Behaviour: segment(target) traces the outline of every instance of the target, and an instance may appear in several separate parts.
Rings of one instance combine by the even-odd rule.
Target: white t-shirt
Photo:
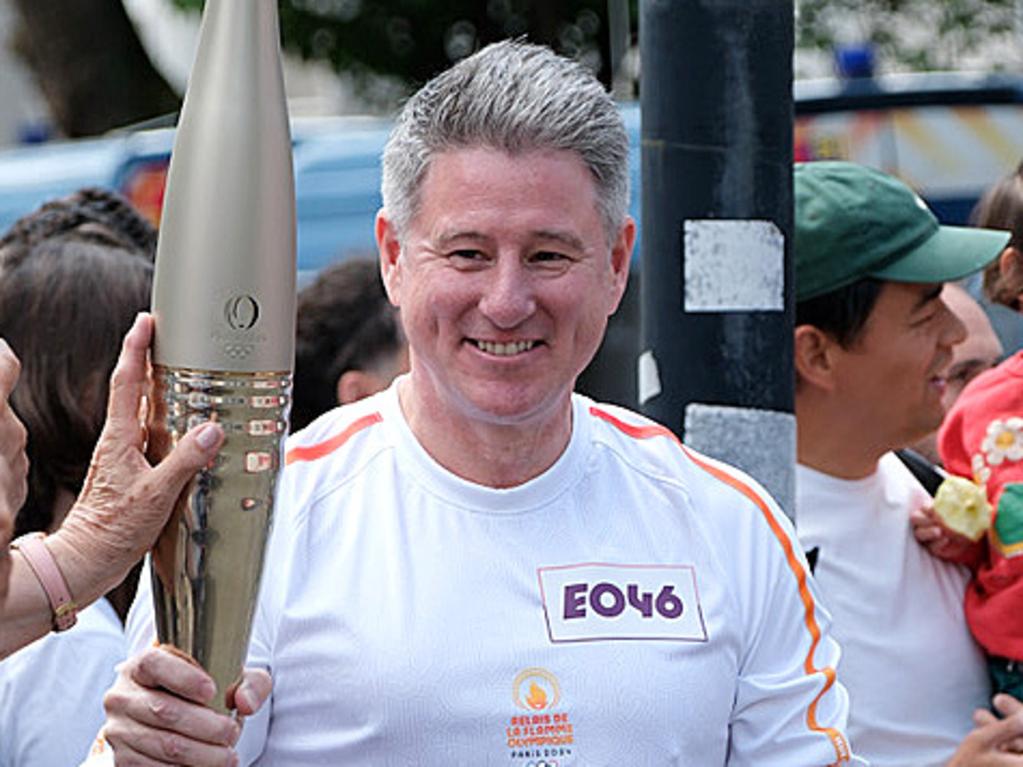
[[[928,495],[893,453],[883,455],[873,476],[858,481],[841,480],[803,466],[797,468],[796,531],[805,550],[818,549],[815,577],[834,620],[833,633],[843,649],[840,673],[851,699],[849,734],[856,751],[876,767],[944,765],[972,726],[972,710],[989,705],[990,688],[983,656],[969,634],[962,610],[968,571],[932,556],[914,538],[909,521],[910,511],[929,502]]]
[[[824,765],[851,758],[843,732],[848,698],[832,672],[839,654],[787,520],[761,489],[741,473],[684,450],[667,430],[630,412],[574,397],[571,444],[548,472],[518,487],[498,490],[466,482],[437,465],[408,430],[394,389],[328,414],[289,440],[249,662],[268,667],[274,678],[273,696],[260,714],[248,720],[239,747],[243,765],[298,767],[302,765],[569,765]],[[144,588],[129,623],[149,620],[149,592]],[[137,632],[139,648],[149,644],[152,633]]]
[[[126,643],[120,620],[107,599],[101,599],[80,613],[76,625],[66,632],[50,634],[0,661],[0,767],[59,767],[76,764],[85,757],[94,737],[104,720],[102,697],[115,680],[115,666],[126,658]]]

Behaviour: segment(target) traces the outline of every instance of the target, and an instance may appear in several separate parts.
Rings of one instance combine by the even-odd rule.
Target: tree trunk
[[[120,0],[10,0],[19,22],[13,38],[14,49],[34,73],[60,132],[69,137],[96,135],[107,130],[177,110],[181,104],[178,97],[152,65],[136,34]]]

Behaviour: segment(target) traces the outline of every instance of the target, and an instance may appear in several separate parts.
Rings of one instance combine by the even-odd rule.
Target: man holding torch
[[[627,136],[613,101],[587,70],[540,47],[507,41],[487,47],[429,82],[405,105],[384,154],[383,207],[375,224],[383,278],[409,341],[411,371],[379,395],[328,413],[289,440],[248,663],[274,678],[271,695],[262,672],[249,671],[240,711],[262,707],[240,736],[234,721],[207,708],[213,684],[199,668],[171,652],[150,646],[126,664],[107,698],[106,751],[120,764],[511,764],[857,764],[843,732],[849,702],[834,673],[839,653],[789,523],[772,500],[748,476],[684,448],[669,430],[628,411],[572,394],[576,378],[594,355],[625,288],[636,228],[628,214]],[[142,591],[132,619],[140,649],[152,643],[148,594]]]

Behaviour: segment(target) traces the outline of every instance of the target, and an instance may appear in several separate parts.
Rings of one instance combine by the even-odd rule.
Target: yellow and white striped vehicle
[[[1018,166],[1023,156],[1023,79],[1009,75],[974,75],[963,73],[918,73],[849,80],[799,81],[795,84],[794,152],[796,160],[844,159],[868,165],[900,177],[920,193],[945,223],[965,223],[974,204],[986,188]]]

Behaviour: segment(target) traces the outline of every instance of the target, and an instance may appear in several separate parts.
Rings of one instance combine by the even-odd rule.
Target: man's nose
[[[965,325],[962,321],[956,314],[946,307],[945,311],[947,320],[944,335],[945,344],[950,347],[959,344],[966,340],[968,334]]]
[[[513,328],[527,319],[535,312],[536,306],[532,280],[525,266],[517,259],[508,258],[499,261],[495,269],[488,275],[479,304],[480,311],[496,326],[502,328]]]

